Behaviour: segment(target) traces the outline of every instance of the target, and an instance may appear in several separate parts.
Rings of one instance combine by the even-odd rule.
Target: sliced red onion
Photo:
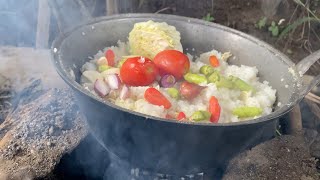
[[[162,77],[160,81],[160,83],[161,87],[168,88],[174,86],[174,85],[176,82],[175,77],[172,75],[166,75]]]
[[[119,74],[115,74],[117,77],[119,83],[120,83],[121,85],[122,81],[120,77]]]
[[[94,90],[99,96],[104,97],[109,94],[110,90],[110,89],[106,83],[101,79],[97,79],[94,84]]]
[[[111,74],[113,75],[108,75],[105,79],[105,80],[111,89],[114,90],[119,89],[120,83],[118,76],[115,74]]]
[[[127,99],[130,95],[129,88],[125,85],[123,85],[122,89],[121,89],[119,97],[121,97],[119,98],[123,100]]]

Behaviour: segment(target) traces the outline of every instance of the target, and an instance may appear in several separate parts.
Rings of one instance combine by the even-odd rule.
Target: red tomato
[[[221,108],[219,104],[218,99],[216,97],[212,96],[209,101],[209,111],[211,114],[210,121],[214,123],[217,123],[220,117]]]
[[[216,56],[212,55],[212,57],[211,55],[209,59],[211,66],[216,67],[218,67],[220,65],[219,61]]]
[[[168,74],[173,75],[178,80],[182,78],[184,74],[188,72],[190,68],[190,64],[189,60],[187,56],[181,52],[176,50],[164,50],[157,54],[153,60],[156,65],[158,68],[161,76]]]
[[[164,106],[165,109],[169,109],[171,107],[171,103],[170,102],[161,92],[154,88],[148,88],[145,92],[144,97],[148,102],[154,105],[163,106]]]
[[[184,98],[188,100],[192,100],[194,98],[198,95],[199,95],[199,94],[204,87],[202,87],[196,84],[187,82],[188,81],[185,81],[181,83],[180,88],[180,95]]]
[[[114,52],[110,49],[109,49],[105,52],[105,56],[108,62],[108,66],[114,67],[115,63],[115,56]]]
[[[186,118],[186,117],[185,113],[181,112],[180,112],[177,117],[177,120],[185,120]]]
[[[154,82],[158,74],[158,71],[155,65],[150,59],[141,57],[134,57],[132,58],[128,58],[123,64],[120,70],[120,77],[123,83],[130,86],[145,86],[149,85]]]

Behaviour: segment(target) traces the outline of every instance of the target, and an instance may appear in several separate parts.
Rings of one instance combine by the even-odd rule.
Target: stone
[[[56,89],[51,88],[43,89],[43,82],[39,80],[31,80],[17,95],[18,98],[14,104],[15,108],[8,116],[4,122],[0,126],[0,172],[11,177],[29,179],[42,177],[48,174],[52,171],[63,155],[73,150],[88,133],[87,127],[83,117],[78,108],[74,108],[76,102],[69,88]],[[55,128],[53,124],[56,120],[54,113],[60,114],[59,122],[62,124],[69,124],[69,130]],[[24,170],[28,166],[32,167],[32,170]]]

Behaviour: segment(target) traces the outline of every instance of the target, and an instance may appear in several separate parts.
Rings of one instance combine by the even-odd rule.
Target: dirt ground
[[[277,37],[273,37],[268,29],[268,28],[273,20],[277,23],[284,18],[284,22],[279,26],[280,32],[288,25],[293,24],[299,18],[309,16],[305,9],[298,5],[292,0],[282,0],[276,9],[271,7],[275,4],[274,3],[267,3],[268,0],[213,0],[187,0],[189,1],[181,0],[144,0],[142,7],[137,9],[138,12],[148,12],[153,13],[160,10],[160,13],[180,15],[189,17],[202,18],[209,13],[214,18],[213,22],[227,26],[241,31],[256,37],[270,44],[284,53],[295,62],[298,62],[312,52],[320,49],[320,23],[311,23],[309,28],[309,23],[302,24],[296,28],[295,32],[289,33],[287,37],[280,39]],[[320,2],[317,0],[310,0],[310,9],[315,10],[317,16],[320,17]],[[267,17],[267,26],[260,29],[255,26],[259,20],[264,17]],[[319,75],[320,63],[319,63],[311,69],[309,73],[315,75]],[[269,1],[273,2],[277,1]]]
[[[0,124],[0,180],[13,179],[19,180],[24,176],[29,179],[45,176],[52,171],[63,155],[70,151],[72,151],[87,134],[87,128],[83,118],[76,105],[70,89],[52,89],[46,90],[42,89],[42,83],[40,79],[32,82],[17,96],[20,96],[18,102],[13,102],[13,110],[2,124]]]
[[[213,22],[225,25],[236,29],[254,36],[272,45],[290,57],[294,62],[298,62],[312,52],[320,49],[320,25],[314,23],[310,24],[310,29],[308,23],[297,27],[296,31],[289,36],[281,40],[277,37],[273,37],[268,30],[268,26],[272,21],[279,22],[280,19],[285,19],[283,25],[279,26],[282,30],[286,25],[294,23],[297,18],[307,15],[306,11],[291,0],[284,0],[276,9],[274,15],[269,15],[273,13],[261,7],[262,0],[200,0],[145,0],[145,3],[135,12],[156,12],[162,9],[161,13],[175,14],[192,17],[201,18],[209,12],[214,18]],[[306,134],[301,134],[294,136],[282,136],[269,141],[241,154],[231,161],[226,173],[224,179],[290,179],[315,180],[320,178],[316,168],[320,163],[310,155],[309,148],[311,141],[320,141],[320,137],[315,136],[319,133],[314,132],[312,140],[306,140]],[[268,17],[266,28],[259,29],[254,25],[264,16]],[[319,0],[310,0],[310,4],[311,8],[315,9],[319,17],[320,5]],[[310,73],[315,75],[319,74],[320,64],[311,69]],[[44,80],[45,85],[53,85],[49,78],[45,77],[48,81]],[[99,152],[93,151],[91,153],[98,156]],[[104,167],[98,170],[103,174]],[[106,159],[90,163],[95,164]],[[316,147],[318,151],[320,155],[320,147]],[[97,158],[88,157],[88,159],[92,159],[96,160]],[[66,168],[58,165],[56,168]],[[70,162],[75,163],[72,157]],[[62,161],[67,158],[63,156]],[[87,149],[84,139],[85,149]],[[14,70],[15,65],[11,67]],[[87,168],[82,165],[81,168]],[[319,2],[317,6],[315,2]],[[106,153],[101,150],[101,153]]]
[[[251,180],[257,179],[261,180],[270,179],[279,179],[302,180],[316,180],[320,178],[320,175],[316,169],[317,160],[309,155],[308,142],[303,134],[292,136],[287,135],[278,137],[272,140],[257,146],[252,149],[241,154],[231,161],[227,169],[226,174],[223,178],[223,180],[231,180],[236,179]]]
[[[133,10],[135,12],[144,12],[153,13],[157,12],[198,18],[202,18],[209,13],[214,18],[213,22],[221,24],[241,31],[256,37],[270,44],[290,57],[294,62],[298,62],[305,57],[316,50],[320,49],[320,24],[312,23],[308,29],[309,24],[307,23],[298,26],[294,32],[281,39],[272,35],[268,28],[272,21],[279,22],[281,18],[285,20],[279,27],[281,32],[287,25],[294,23],[297,19],[307,15],[306,11],[291,0],[285,0],[280,3],[278,7],[274,9],[274,14],[272,11],[272,3],[262,5],[263,0],[200,0],[145,0],[141,7]],[[314,130],[308,130],[308,133],[292,136],[283,136],[273,139],[239,155],[232,160],[223,179],[227,180],[232,179],[288,179],[315,180],[320,178],[316,166],[320,166],[318,161],[310,155],[309,147],[311,142],[306,139],[309,133],[314,131],[313,135],[316,136],[317,132]],[[263,17],[267,17],[267,25],[261,29],[256,27],[257,22]],[[318,75],[320,71],[320,63],[312,67],[308,74]],[[316,4],[316,0],[310,0],[310,8],[315,9],[319,17],[320,5]],[[312,136],[312,141],[317,138]]]

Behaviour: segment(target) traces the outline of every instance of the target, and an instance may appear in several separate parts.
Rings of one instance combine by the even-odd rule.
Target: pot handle
[[[296,65],[296,69],[300,76],[301,77],[309,70],[312,65],[320,59],[320,50],[317,51],[306,57],[298,63]],[[308,84],[305,85],[307,86],[302,87],[301,93],[300,93],[303,97],[307,94],[316,86],[320,83],[320,74],[313,78],[313,80]]]

